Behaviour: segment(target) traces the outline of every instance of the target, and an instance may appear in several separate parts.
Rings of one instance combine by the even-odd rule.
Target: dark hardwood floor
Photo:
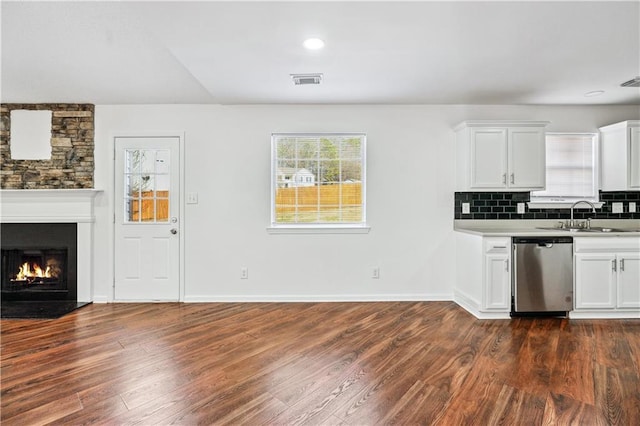
[[[92,304],[57,320],[1,320],[1,420],[3,425],[76,424],[248,424],[372,425],[376,424],[503,425],[640,425],[640,320],[601,321],[546,319],[478,320],[451,302],[388,302],[384,303],[288,303],[160,304]]]

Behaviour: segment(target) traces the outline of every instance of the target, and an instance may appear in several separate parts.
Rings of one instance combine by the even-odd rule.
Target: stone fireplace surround
[[[2,189],[0,193],[0,223],[77,223],[77,301],[93,302],[93,225],[95,221],[94,210],[94,197],[102,191],[93,189],[51,189],[10,190]]]

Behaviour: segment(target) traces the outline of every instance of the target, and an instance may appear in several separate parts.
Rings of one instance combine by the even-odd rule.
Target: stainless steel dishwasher
[[[511,316],[566,316],[567,312],[573,310],[573,237],[513,237],[513,259],[512,302]]]

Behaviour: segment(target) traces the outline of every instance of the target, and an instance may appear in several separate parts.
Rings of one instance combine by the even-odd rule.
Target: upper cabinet
[[[545,188],[545,128],[549,122],[531,121],[479,121],[465,121],[455,127],[457,142],[456,152],[457,170],[456,190],[461,191],[496,191],[501,190],[520,191],[541,190]]]
[[[602,191],[640,190],[640,120],[632,120],[614,124],[600,128],[601,138],[600,142],[601,178],[601,187]]]

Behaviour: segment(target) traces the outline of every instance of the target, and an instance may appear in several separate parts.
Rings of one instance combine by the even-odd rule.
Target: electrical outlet
[[[462,203],[462,213],[465,214],[470,214],[470,203],[466,202],[467,203]]]
[[[517,203],[517,213],[520,214],[524,214],[525,212],[525,203]]]
[[[623,213],[623,203],[621,202],[616,202],[612,203],[612,213]]]
[[[374,267],[372,271],[372,278],[375,279],[379,279],[380,277],[380,269],[378,267]]]
[[[636,211],[636,203],[634,202],[629,202],[628,207],[628,211],[631,213],[635,213]]]
[[[241,269],[240,278],[243,279],[248,279],[248,268],[246,267],[242,267]]]

